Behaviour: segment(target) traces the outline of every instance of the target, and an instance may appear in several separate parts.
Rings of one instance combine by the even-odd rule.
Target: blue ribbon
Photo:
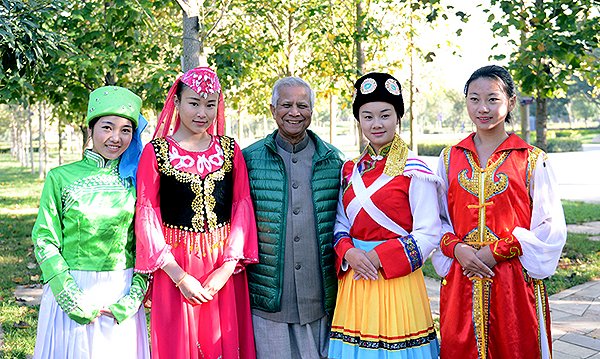
[[[136,176],[139,160],[143,149],[143,145],[141,135],[148,123],[140,112],[138,119],[138,125],[135,130],[130,145],[121,156],[119,167],[119,175],[123,180],[128,181],[135,187],[136,185]]]

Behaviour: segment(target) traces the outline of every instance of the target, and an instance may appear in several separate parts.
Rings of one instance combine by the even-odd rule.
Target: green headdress
[[[97,89],[92,92],[89,97],[87,116],[86,118],[88,125],[93,120],[100,117],[110,115],[116,115],[130,120],[137,128],[142,104],[141,98],[129,90],[125,88],[117,86],[105,86]]]

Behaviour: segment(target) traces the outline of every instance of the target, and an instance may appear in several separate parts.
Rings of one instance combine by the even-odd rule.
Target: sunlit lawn
[[[32,252],[31,231],[35,218],[39,201],[39,194],[43,184],[32,175],[28,169],[23,169],[10,159],[7,154],[1,154],[0,159],[0,321],[4,334],[4,344],[0,351],[0,357],[7,358],[25,358],[27,354],[33,354],[38,308],[32,308],[20,305],[15,299],[13,292],[17,285],[25,285],[38,283],[40,273]]]

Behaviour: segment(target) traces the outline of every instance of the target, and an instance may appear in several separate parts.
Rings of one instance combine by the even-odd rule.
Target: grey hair
[[[304,87],[309,93],[310,102],[309,105],[312,112],[314,106],[315,100],[315,93],[307,82],[298,77],[285,77],[276,81],[273,87],[272,93],[271,104],[273,107],[277,107],[277,102],[280,96],[280,88],[285,87]]]

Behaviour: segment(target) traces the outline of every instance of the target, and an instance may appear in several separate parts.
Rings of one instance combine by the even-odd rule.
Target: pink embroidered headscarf
[[[174,102],[175,97],[178,85],[181,82],[189,87],[199,95],[205,98],[210,94],[219,93],[217,113],[214,123],[206,130],[210,135],[224,135],[225,124],[223,92],[216,72],[207,67],[198,67],[188,71],[177,78],[169,91],[162,110],[159,116],[157,126],[152,138],[165,137],[176,132],[180,124],[180,118]]]

